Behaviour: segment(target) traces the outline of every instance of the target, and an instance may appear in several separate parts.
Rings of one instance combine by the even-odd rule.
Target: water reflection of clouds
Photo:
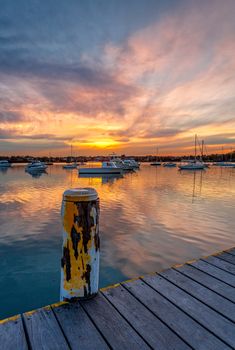
[[[60,239],[60,209],[62,194],[67,187],[81,187],[92,186],[96,188],[99,194],[101,202],[101,231],[103,264],[106,268],[111,267],[124,275],[131,276],[162,268],[168,265],[191,258],[208,249],[212,246],[229,245],[232,240],[232,235],[229,227],[232,216],[231,190],[226,175],[221,179],[219,169],[211,169],[201,174],[186,173],[182,174],[175,169],[154,169],[144,164],[140,172],[125,175],[123,179],[119,178],[93,177],[78,177],[77,171],[66,172],[59,166],[52,167],[48,176],[37,179],[28,179],[22,167],[21,172],[17,171],[16,178],[12,177],[4,192],[0,194],[0,216],[1,228],[4,232],[2,239],[13,243],[15,239],[20,239],[22,230],[22,239],[48,240],[55,224],[59,232],[54,239]],[[219,200],[223,197],[230,204],[230,208],[225,209]],[[194,185],[195,189],[196,201],[192,203],[192,196]],[[10,222],[4,218],[6,212],[10,218]],[[218,182],[220,186],[213,186]],[[220,207],[220,215],[217,214]],[[220,238],[218,232],[222,234]]]
[[[193,186],[196,184],[191,181],[195,174],[186,175],[187,183],[177,182],[177,176],[175,172],[169,177],[165,178],[165,172],[161,171],[162,175],[158,180],[158,184],[153,186],[153,179],[149,180],[149,173],[146,172],[147,180],[144,176],[131,180],[132,192],[126,186],[126,191],[122,191],[118,198],[119,206],[118,211],[123,214],[121,223],[125,228],[123,235],[119,232],[114,238],[117,252],[116,256],[128,256],[129,260],[127,265],[122,267],[123,271],[128,274],[132,274],[147,265],[151,265],[151,261],[155,261],[156,265],[158,254],[160,257],[159,261],[168,261],[172,263],[182,261],[182,256],[192,257],[211,248],[219,237],[216,235],[215,228],[224,233],[224,244],[231,242],[231,232],[227,234],[229,228],[227,221],[216,222],[216,207],[210,203],[205,202],[206,195],[211,195],[212,199],[217,197],[213,195],[213,188],[209,187],[207,182],[204,197],[198,201],[198,207],[193,207],[190,199],[192,195]],[[202,186],[201,178],[201,174],[197,174],[196,177],[201,182],[195,186]],[[114,256],[111,254],[109,258],[110,263],[113,264]],[[166,255],[162,254],[164,245],[166,244]],[[220,196],[224,193],[223,188],[220,188]],[[192,255],[188,254],[187,250],[195,252]],[[228,184],[224,182],[224,188]],[[153,247],[157,248],[153,252]]]

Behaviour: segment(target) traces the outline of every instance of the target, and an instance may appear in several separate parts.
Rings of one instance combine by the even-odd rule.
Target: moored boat
[[[77,163],[69,163],[65,165],[64,164],[63,169],[75,169],[79,166],[78,165]]]
[[[132,165],[128,162],[123,161],[123,160],[114,153],[113,153],[111,154],[110,155],[110,162],[112,162],[116,164],[118,168],[122,168],[124,172],[125,171],[132,171],[133,169],[133,165]]]
[[[8,160],[0,160],[0,168],[7,168],[11,167],[11,162],[10,164]]]
[[[47,165],[44,163],[40,161],[35,161],[33,162],[28,164],[25,169],[26,172],[36,172],[45,171],[47,169]]]
[[[131,170],[138,169],[140,166],[138,162],[137,162],[133,159],[126,159],[123,161],[125,165],[129,167]]]
[[[185,161],[187,160],[185,160],[178,166],[179,170],[204,170],[206,167],[205,163],[202,160],[202,156],[199,161],[197,158],[197,136],[195,133],[194,151],[194,159],[192,160]]]
[[[221,161],[219,162],[212,163],[214,164],[212,165],[223,167],[235,167],[235,163],[231,162],[227,162]]]
[[[117,166],[115,163],[110,161],[111,162],[103,162],[101,167],[87,167],[79,168],[78,171],[79,174],[121,174],[123,173],[123,169],[122,168]]]
[[[164,163],[163,166],[166,167],[176,167],[176,163],[168,162],[166,163]]]
[[[186,163],[181,164],[177,167],[181,170],[202,170],[206,168],[205,164],[203,162],[199,161],[195,160],[197,161],[194,161]]]
[[[160,162],[156,162],[158,161],[150,163],[151,166],[161,166],[162,163]]]
[[[73,157],[72,143],[71,146],[71,153],[69,162],[63,166],[63,169],[76,169],[78,166],[78,164]]]

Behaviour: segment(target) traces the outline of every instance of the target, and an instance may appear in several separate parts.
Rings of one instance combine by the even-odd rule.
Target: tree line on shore
[[[7,160],[11,163],[28,163],[34,160],[39,160],[45,162],[51,161],[51,162],[55,163],[75,161],[80,162],[98,161],[99,162],[108,160],[111,158],[108,156],[84,156],[70,157],[72,156],[60,157],[32,156],[26,155],[28,156],[4,156],[0,156],[0,160]],[[163,162],[174,161],[176,162],[187,159],[194,159],[194,155],[176,156],[163,156],[165,155],[159,156],[152,155],[138,156],[127,156],[123,154],[119,157],[123,159],[128,158],[132,158],[139,162],[150,162],[158,160]],[[230,161],[235,161],[235,151],[225,153],[221,154],[222,153],[216,153],[207,155],[203,155],[203,160],[207,162]]]

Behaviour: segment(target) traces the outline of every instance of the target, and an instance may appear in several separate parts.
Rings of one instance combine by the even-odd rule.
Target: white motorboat
[[[43,171],[42,172],[46,170],[47,169],[47,165],[44,163],[40,161],[36,161],[34,162],[33,162],[27,165],[25,169],[26,172],[39,172]]]
[[[110,154],[110,161],[115,163],[117,166],[118,167],[122,168],[125,171],[131,171],[137,168],[139,168],[139,164],[133,159],[127,159],[123,160],[114,153]]]
[[[140,166],[138,162],[137,162],[133,159],[126,159],[122,162],[132,170],[137,169],[140,167]]]
[[[0,168],[7,168],[11,167],[11,162],[10,164],[8,160],[0,160]]]
[[[69,163],[65,165],[64,164],[63,169],[75,169],[79,166],[78,165],[77,163]]]
[[[126,163],[119,157],[114,153],[113,153],[109,155],[110,157],[110,162],[112,162],[116,164],[118,168],[122,168],[124,172],[125,171],[132,171],[133,169],[133,168],[128,162],[128,164]]]
[[[168,162],[166,163],[164,163],[163,166],[166,167],[176,167],[176,163]]]
[[[140,163],[137,162],[133,159],[128,159],[128,160],[133,167],[135,168],[139,168],[140,167]]]
[[[114,159],[116,160],[112,160],[117,166],[118,167],[122,168],[124,172],[125,171],[132,171],[133,169],[133,165],[132,167],[129,163],[125,163],[123,160],[119,159]]]
[[[180,170],[202,170],[206,168],[205,164],[202,162],[197,160],[195,161],[194,161],[186,163],[180,164],[179,167]]]
[[[103,162],[101,167],[83,167],[78,169],[79,174],[121,174],[123,173],[123,169],[122,168],[117,166],[115,163],[116,162],[109,162]]]

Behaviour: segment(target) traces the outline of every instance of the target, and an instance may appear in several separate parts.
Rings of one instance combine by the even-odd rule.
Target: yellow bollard
[[[67,190],[64,192],[61,212],[63,224],[63,247],[61,263],[61,277],[60,300],[70,300],[74,298],[82,298],[84,299],[92,297],[98,292],[100,244],[99,235],[99,199],[96,190],[92,188],[76,188]]]

